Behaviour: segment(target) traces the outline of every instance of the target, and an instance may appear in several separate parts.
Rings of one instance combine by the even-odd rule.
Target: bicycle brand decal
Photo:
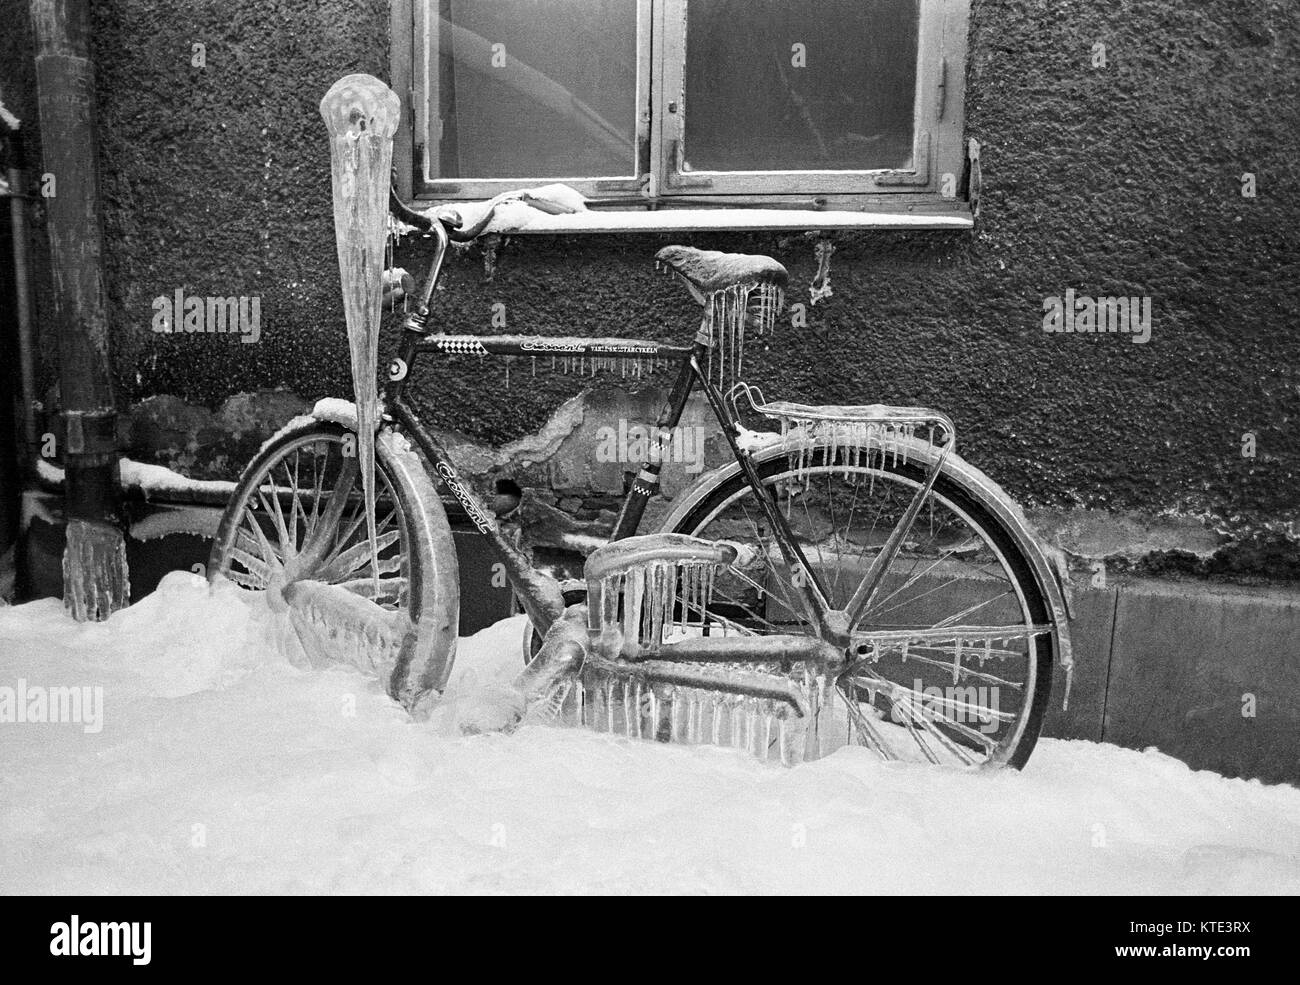
[[[445,462],[438,462],[437,471],[440,477],[480,532],[489,533],[496,529],[493,520],[480,508],[471,495],[460,482],[453,468]]]
[[[653,345],[625,344],[610,344],[581,340],[531,339],[520,343],[520,349],[525,352],[557,353],[574,354],[583,353],[593,355],[598,355],[610,353],[622,355],[626,354],[653,355],[658,354],[658,347]]]
[[[535,352],[578,353],[584,351],[586,345],[565,341],[559,342],[543,339],[526,341],[520,344],[521,351]]]

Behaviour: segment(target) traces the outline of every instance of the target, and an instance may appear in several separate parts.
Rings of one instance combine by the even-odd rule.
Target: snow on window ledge
[[[554,234],[577,233],[803,230],[843,229],[934,229],[971,230],[974,222],[968,215],[957,214],[939,215],[930,214],[797,210],[752,208],[683,208],[657,211],[590,211],[553,215],[530,209],[531,215],[521,221],[503,221],[499,214],[486,231],[507,234]]]
[[[507,235],[528,234],[601,233],[691,233],[695,231],[738,231],[840,229],[938,229],[973,230],[976,222],[966,213],[922,214],[903,212],[816,212],[811,209],[661,209],[657,212],[573,212],[553,216],[522,204],[498,212],[484,232]],[[461,208],[457,207],[468,224],[472,224],[468,208]]]
[[[718,207],[610,210],[588,209],[582,195],[565,185],[551,185],[538,188],[507,193],[487,201],[449,201],[438,204],[458,211],[465,227],[474,226],[491,206],[497,210],[483,234],[553,234],[655,232],[865,229],[897,230],[915,229],[972,230],[975,220],[966,210],[940,213],[901,211],[803,210],[759,207],[723,208]],[[531,205],[520,197],[543,203],[546,208]]]

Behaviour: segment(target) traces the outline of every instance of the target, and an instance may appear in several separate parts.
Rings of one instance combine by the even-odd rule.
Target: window
[[[400,134],[396,159],[405,194],[430,199],[484,198],[510,188],[559,181],[573,186],[603,207],[773,206],[814,209],[961,211],[960,185],[965,167],[962,99],[969,0],[394,0],[393,84],[410,99],[408,125]]]

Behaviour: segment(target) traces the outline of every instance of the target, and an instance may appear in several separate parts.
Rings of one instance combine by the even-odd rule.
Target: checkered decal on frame
[[[443,351],[454,354],[469,354],[483,356],[488,354],[484,346],[475,338],[471,336],[448,336],[437,341],[438,348]]]

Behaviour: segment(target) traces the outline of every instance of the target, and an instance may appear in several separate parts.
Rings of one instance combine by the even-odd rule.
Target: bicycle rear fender
[[[993,480],[954,452],[949,454],[944,466],[945,474],[969,489],[1012,536],[1032,566],[1035,579],[1052,613],[1060,664],[1066,675],[1064,704],[1067,708],[1074,663],[1068,623],[1074,614],[1064,555],[1044,542],[1033,529],[1020,506]],[[660,529],[671,531],[720,484],[741,474],[739,462],[731,462],[721,467],[701,474],[676,500]],[[775,459],[784,459],[789,452],[777,433],[745,431],[742,435],[741,446],[757,468]],[[906,458],[933,467],[939,459],[942,450],[925,441],[899,438],[897,442],[901,454],[906,448]]]

